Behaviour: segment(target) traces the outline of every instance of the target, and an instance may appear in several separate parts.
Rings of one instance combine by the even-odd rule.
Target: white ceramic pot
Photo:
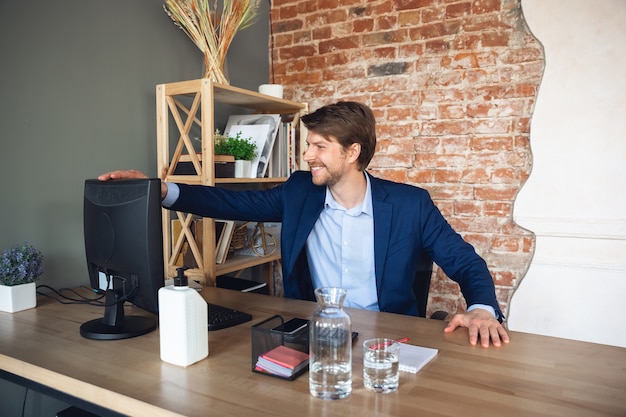
[[[0,285],[0,311],[12,313],[36,307],[36,285],[33,281],[32,283],[10,286]]]
[[[235,172],[234,174],[235,178],[249,178],[250,176],[251,165],[251,161],[245,160],[235,160]]]

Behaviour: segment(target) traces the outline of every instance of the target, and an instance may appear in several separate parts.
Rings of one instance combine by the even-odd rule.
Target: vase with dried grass
[[[229,84],[229,80],[224,73],[224,66],[227,52],[237,31],[250,27],[255,21],[259,11],[260,0],[224,0],[220,1],[198,0],[166,0],[163,7],[165,11],[179,28],[184,31],[204,55],[204,78],[211,78],[214,82]]]

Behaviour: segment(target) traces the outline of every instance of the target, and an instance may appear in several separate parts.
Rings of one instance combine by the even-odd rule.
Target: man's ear
[[[360,156],[361,150],[361,145],[358,143],[352,143],[349,147],[347,152],[348,158],[351,161],[349,162],[353,162],[357,161],[359,156]]]

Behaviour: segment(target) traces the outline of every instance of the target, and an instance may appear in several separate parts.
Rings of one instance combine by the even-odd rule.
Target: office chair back
[[[413,290],[417,300],[418,310],[418,316],[422,317],[426,317],[426,311],[433,268],[433,262],[427,254],[423,252],[420,258],[413,285]]]

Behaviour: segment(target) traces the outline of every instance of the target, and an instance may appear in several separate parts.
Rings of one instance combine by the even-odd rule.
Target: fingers
[[[492,327],[485,325],[473,325],[473,324],[469,326],[469,341],[472,346],[474,346],[478,343],[478,339],[480,338],[481,346],[487,349],[490,345],[490,340],[492,341],[494,346],[500,346],[500,339],[496,329]]]
[[[474,346],[477,344],[478,338],[478,327],[476,326],[471,326],[468,328],[469,334],[469,341],[472,346]]]
[[[497,329],[493,327],[483,326],[479,330],[481,337],[481,343],[482,347],[487,348],[489,347],[491,341],[495,347],[499,347],[501,344],[500,338]]]
[[[455,315],[452,320],[451,319],[445,328],[444,327],[444,332],[448,333],[452,332],[458,327],[462,325],[461,321],[458,316],[459,315]]]
[[[112,179],[110,175],[112,174],[110,173],[104,173],[106,174],[102,174],[97,177],[99,181],[106,181]]]
[[[505,328],[501,325],[497,328],[501,340],[505,343],[510,343],[510,338]]]
[[[488,328],[489,336],[494,346],[498,347],[501,346],[501,340],[500,335],[497,328],[492,327]],[[489,340],[486,341],[487,346],[485,346],[484,342],[482,343],[483,347],[488,347],[489,347]]]
[[[509,343],[510,339],[504,327],[494,319],[483,319],[471,318],[466,314],[457,314],[444,329],[445,334],[453,331],[458,327],[464,327],[468,328],[469,343],[473,346],[477,345],[480,338],[480,345],[485,348],[489,348],[491,342],[494,347],[499,347],[504,343]]]
[[[483,348],[488,348],[490,345],[490,340],[496,348],[501,345],[499,334],[496,328],[485,325],[478,326],[476,325],[470,325],[468,329],[469,337],[469,341],[472,346],[478,345],[478,341],[480,338],[480,343]]]
[[[478,328],[477,332],[480,336],[481,342],[481,346],[488,349],[490,342],[496,347],[500,347],[504,343],[509,343],[510,341],[509,337],[506,331],[503,326],[499,323],[493,325],[482,325]]]
[[[102,174],[98,176],[98,180],[103,181],[121,179],[144,178],[148,178],[143,172],[135,170],[118,170]]]

